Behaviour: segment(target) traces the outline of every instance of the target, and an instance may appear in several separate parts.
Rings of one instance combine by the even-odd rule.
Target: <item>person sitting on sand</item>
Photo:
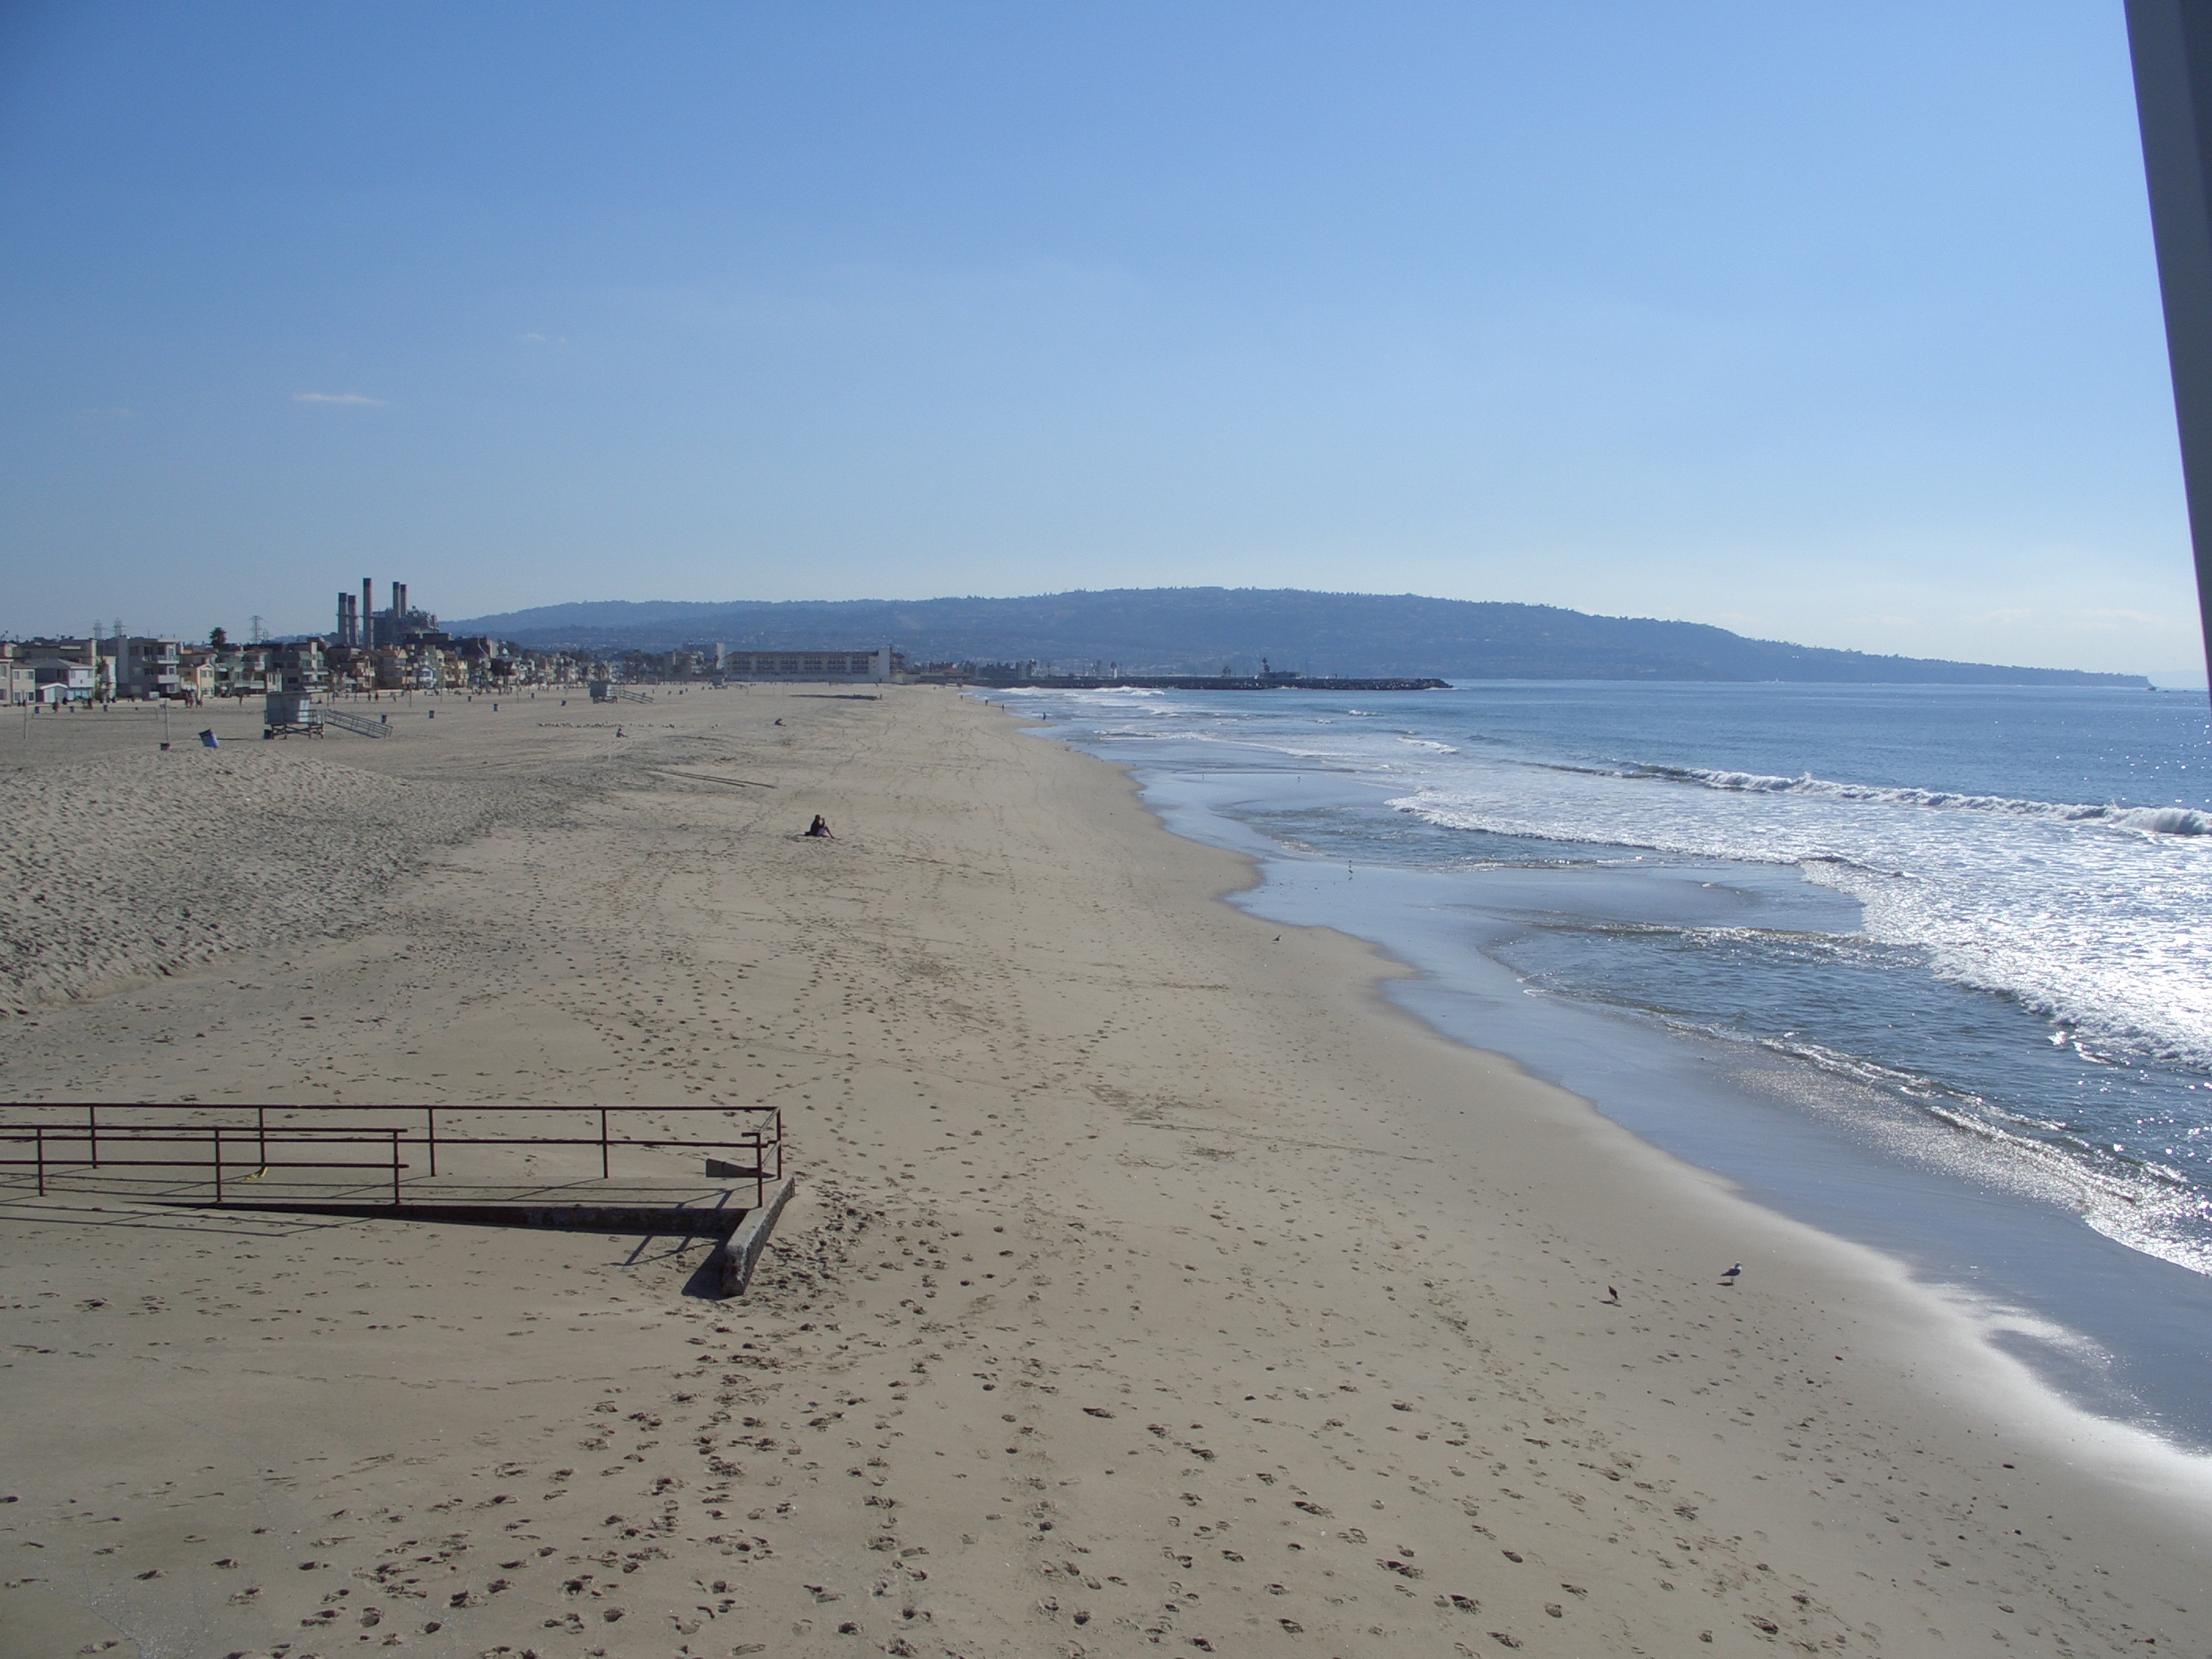
[[[817,814],[805,835],[808,837],[831,839],[835,838],[823,816]]]

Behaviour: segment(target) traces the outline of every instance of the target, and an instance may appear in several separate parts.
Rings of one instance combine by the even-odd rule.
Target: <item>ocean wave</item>
[[[1801,1061],[1902,1103],[1935,1137],[1913,1133],[1905,1124],[1854,1115],[1843,1107],[1846,1118],[1896,1152],[1983,1183],[2073,1210],[2090,1228],[2131,1249],[2198,1273],[2212,1276],[2212,1196],[2185,1170],[1998,1109],[1979,1096],[1917,1073],[1808,1042],[1751,1036],[1708,1023],[1666,1018],[1662,1022],[1709,1039],[1745,1043]]]
[[[1895,869],[1864,862],[1827,847],[1802,847],[1785,841],[1763,848],[1733,841],[1718,845],[1711,835],[1697,833],[1656,834],[1656,826],[1601,825],[1591,823],[1554,824],[1521,816],[1502,806],[1450,799],[1425,789],[1421,793],[1387,799],[1386,807],[1443,829],[1509,836],[1522,840],[1607,847],[1633,853],[1725,859],[1752,864],[1832,866],[1865,875],[1896,878],[1902,873]],[[1392,769],[1384,766],[1370,768],[1376,772]]]
[[[1803,795],[1826,799],[1857,801],[2098,824],[2151,834],[2185,836],[2212,836],[2212,818],[2199,810],[2179,806],[2135,806],[2044,802],[1915,787],[1852,784],[1817,778],[1808,773],[1795,778],[1740,771],[1637,763],[1618,775],[1680,782],[1730,793]]]
[[[2212,953],[2187,930],[2204,884],[2199,880],[2172,883],[2154,906],[2132,859],[2078,860],[2069,867],[2032,857],[2006,864],[1923,870],[1917,879],[1881,879],[1845,862],[1808,860],[1801,866],[1809,878],[1858,899],[1867,936],[1926,951],[1928,971],[1946,982],[2006,998],[2052,1026],[2051,1041],[2070,1045],[2083,1061],[2094,1065],[2156,1063],[2212,1072]]]
[[[1773,1074],[1783,1094],[1904,1157],[1998,1191],[2060,1207],[2119,1245],[2212,1276],[2212,1170],[2163,1148],[2199,1128],[2212,1147],[2212,1115],[2183,1091],[2212,1073],[2212,946],[2197,928],[2212,890],[2212,806],[2123,805],[2197,781],[2197,769],[2125,775],[1979,764],[1964,775],[2020,794],[1843,782],[1852,776],[1957,777],[1944,745],[1920,753],[1868,745],[1802,746],[1784,731],[1771,752],[1807,763],[1801,775],[1650,763],[1645,757],[1718,757],[1724,731],[1609,730],[1552,742],[1422,719],[1413,728],[1370,726],[1407,712],[1333,705],[1325,714],[1262,701],[1227,710],[1117,699],[1108,729],[1128,753],[1139,730],[1210,746],[1176,757],[1177,770],[1342,770],[1371,784],[1405,829],[1366,823],[1352,792],[1333,797],[1323,834],[1295,812],[1259,823],[1297,856],[1355,859],[1372,836],[1377,859],[1449,870],[1668,866],[1684,860],[1793,866],[1861,907],[1849,932],[1807,937],[1757,925],[1755,910],[1720,927],[1632,920],[1639,911],[1581,926],[1607,938],[1587,950],[1548,944],[1528,956],[1558,969],[1523,977],[1527,992],[1582,1000],[1689,1036],[1747,1044],[1747,1068]],[[1911,1063],[1929,1048],[1864,1036],[1861,1024],[1759,1015],[1779,990],[1738,993],[1736,975],[1779,963],[1819,988],[1832,968],[1888,971],[1899,1021],[1959,1019],[1970,1044],[1924,1073]],[[1673,933],[1714,950],[1681,952],[1682,970],[1663,980],[1629,972],[1645,957],[1626,936]],[[2079,1070],[2027,1063],[2004,1045],[2043,1036],[2079,1052]],[[2029,1019],[1949,994],[1929,999],[1922,987],[1955,987],[2000,999]],[[1416,824],[1477,835],[1429,845]],[[1747,891],[1791,894],[1789,884],[1747,875]],[[2122,799],[2088,805],[2063,798],[2109,789]],[[1229,814],[1255,823],[1259,794]],[[1848,915],[1816,895],[1817,915]]]

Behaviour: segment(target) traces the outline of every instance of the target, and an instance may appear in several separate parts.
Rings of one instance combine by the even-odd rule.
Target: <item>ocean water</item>
[[[1239,902],[1278,921],[1328,923],[1379,943],[1421,971],[1391,994],[1453,1036],[1509,1054],[1673,1152],[1727,1174],[1762,1201],[1887,1251],[1978,1310],[1992,1331],[2076,1401],[2197,1448],[2212,1448],[2212,744],[2202,694],[2029,689],[1520,683],[1419,694],[994,692],[1063,739],[1133,769],[1172,829],[1256,855],[1264,882]]]

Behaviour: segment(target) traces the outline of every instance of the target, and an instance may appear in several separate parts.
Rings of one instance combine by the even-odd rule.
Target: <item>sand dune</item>
[[[1167,837],[1113,770],[1027,736],[1005,714],[919,689],[870,702],[737,690],[662,701],[618,741],[586,710],[450,704],[394,741],[132,755],[118,729],[41,732],[9,775],[9,836],[46,898],[5,912],[21,993],[0,1082],[11,1097],[781,1103],[802,1186],[750,1296],[721,1304],[684,1295],[700,1246],[380,1223],[331,1225],[160,1214],[117,1194],[8,1199],[0,1637],[9,1651],[328,1655],[390,1645],[435,1654],[1246,1654],[2072,1651],[2203,1646],[2202,1500],[2119,1436],[2060,1413],[1883,1262],[1757,1210],[1493,1058],[1455,1048],[1380,1004],[1365,946],[1251,921],[1212,896],[1248,878],[1236,860]],[[131,917],[182,907],[217,844],[267,827],[259,800],[307,798],[308,858],[237,868],[228,911],[161,977],[167,934]],[[198,813],[216,838],[89,859],[59,827],[86,794],[134,825]],[[335,860],[378,872],[325,903],[312,877]],[[694,1170],[639,1154],[633,1177],[674,1182]],[[818,810],[841,838],[796,837]]]

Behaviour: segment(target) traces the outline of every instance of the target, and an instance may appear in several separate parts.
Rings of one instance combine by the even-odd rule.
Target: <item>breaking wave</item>
[[[2212,835],[2212,817],[2196,809],[2177,806],[2136,806],[2056,803],[1911,787],[1852,784],[1817,778],[1808,773],[1795,778],[1739,771],[1636,763],[1616,775],[1627,778],[1674,781],[1733,793],[1799,795],[1833,800],[1856,801],[2096,824],[2151,834],[2191,836]]]

